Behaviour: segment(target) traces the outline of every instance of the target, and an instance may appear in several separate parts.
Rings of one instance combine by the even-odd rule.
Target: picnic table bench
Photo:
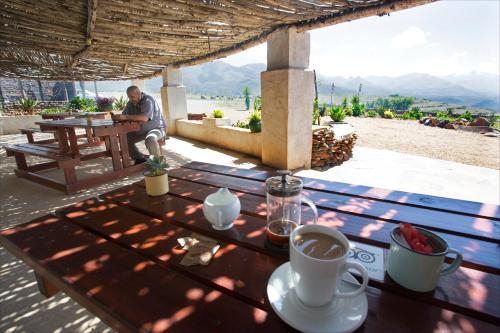
[[[68,206],[24,224],[2,231],[0,241],[8,250],[34,268],[41,290],[48,296],[61,290],[120,332],[219,332],[294,331],[275,315],[266,296],[266,286],[271,273],[289,258],[265,248],[266,205],[264,180],[276,174],[270,169],[248,170],[204,163],[193,162],[169,172],[170,193],[157,197],[149,197],[141,181]],[[436,289],[428,293],[417,293],[400,287],[386,275],[381,278],[371,278],[366,292],[369,306],[367,319],[358,332],[498,332],[500,321],[500,219],[498,206],[459,200],[304,178],[304,193],[319,207],[319,223],[338,229],[351,240],[387,251],[390,240],[389,231],[401,222],[407,222],[436,232],[463,253],[464,261],[458,272],[441,278]],[[204,217],[202,207],[204,198],[221,187],[229,187],[241,200],[241,213],[231,230],[215,231]],[[177,244],[177,238],[189,236],[193,232],[216,239],[222,246],[208,266],[185,266],[180,263],[185,253]],[[305,223],[312,222],[312,213],[304,206]]]
[[[114,179],[123,177],[143,170],[144,165],[130,165],[127,141],[127,133],[138,130],[140,126],[137,122],[127,122],[115,123],[111,120],[99,119],[89,122],[85,119],[76,119],[48,120],[36,122],[43,129],[50,128],[56,132],[58,140],[55,144],[45,144],[33,143],[8,145],[4,146],[8,156],[15,156],[17,169],[15,171],[16,175],[65,192],[71,194],[85,188],[91,187]],[[113,171],[78,180],[75,168],[83,161],[94,159],[101,157],[112,157]],[[64,171],[64,178],[63,182],[48,177],[37,172],[57,167]],[[79,143],[75,128],[82,128],[93,134],[93,139],[83,144]],[[83,154],[80,150],[91,146],[99,146],[102,138],[107,150]],[[25,155],[31,155],[53,160],[28,166]]]

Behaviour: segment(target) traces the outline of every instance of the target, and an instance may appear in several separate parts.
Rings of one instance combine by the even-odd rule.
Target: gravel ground
[[[480,134],[429,127],[419,124],[418,121],[392,119],[347,117],[346,121],[354,126],[359,137],[356,145],[365,147],[381,149],[439,159],[453,161],[470,165],[485,167],[500,170],[500,138],[486,137]],[[248,117],[249,111],[244,111],[243,100],[226,101],[216,100],[200,100],[188,99],[188,112],[200,113],[204,112],[210,114],[213,109],[218,108],[223,110],[226,116],[234,123],[238,120],[244,120]],[[325,117],[323,121],[330,121],[330,117]]]
[[[480,134],[425,126],[418,123],[418,121],[374,118],[361,118],[349,117],[345,120],[354,126],[359,137],[356,144],[361,146],[389,150],[437,159],[448,160],[466,164],[485,167],[500,170],[500,138],[487,137]]]

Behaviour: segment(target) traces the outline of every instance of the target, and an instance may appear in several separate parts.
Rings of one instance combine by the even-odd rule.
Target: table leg
[[[77,138],[75,128],[71,128],[73,127],[66,129],[68,130],[70,145],[72,157],[78,156],[80,155],[79,150]]]
[[[49,281],[36,272],[34,272],[37,283],[38,288],[41,294],[47,298],[51,297],[59,292],[59,289],[56,287]]]
[[[19,152],[15,152],[14,154],[16,162],[17,168],[21,170],[27,170],[28,168],[26,159],[24,154]]]
[[[116,134],[113,134],[107,137],[109,137],[109,143],[111,151],[111,155],[113,164],[113,167],[115,171],[124,169],[121,160],[120,152],[117,139]]]
[[[62,127],[58,127],[57,129],[57,133],[59,145],[62,152],[65,153],[69,152],[70,150],[68,143],[68,137],[66,132],[66,128]]]
[[[90,143],[94,142],[94,139],[92,133],[92,129],[90,128],[85,128],[86,136],[88,144],[89,143]]]
[[[77,182],[76,171],[74,166],[70,167],[67,167],[63,168],[63,169],[65,180],[66,185],[72,184]]]
[[[120,147],[122,159],[123,167],[126,168],[130,166],[130,159],[129,154],[127,137],[127,133],[120,133],[119,135]]]

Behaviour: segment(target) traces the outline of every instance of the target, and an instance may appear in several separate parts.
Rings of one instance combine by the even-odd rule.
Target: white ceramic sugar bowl
[[[237,218],[240,213],[241,205],[238,197],[229,191],[228,188],[221,188],[216,192],[207,196],[204,201],[203,208],[204,215],[211,224],[214,229],[219,230],[226,230],[231,228],[235,219]]]

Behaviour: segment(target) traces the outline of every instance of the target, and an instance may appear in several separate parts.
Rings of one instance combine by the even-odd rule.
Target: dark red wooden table
[[[46,177],[35,172],[54,167],[54,163],[45,163],[23,168],[18,164],[17,175],[66,192],[70,194],[85,188],[93,187],[111,180],[124,177],[142,171],[145,165],[140,164],[131,166],[127,141],[127,133],[137,131],[141,126],[136,122],[124,122],[116,123],[111,120],[101,119],[94,119],[90,122],[82,118],[72,118],[51,121],[47,120],[37,122],[41,129],[50,128],[57,131],[57,152],[71,158],[71,162],[64,167],[65,182],[60,182]],[[113,170],[102,174],[97,174],[84,179],[78,179],[75,168],[81,163],[79,162],[107,156],[111,157]],[[100,139],[104,140],[107,150],[86,154],[82,154],[81,148],[100,145]],[[82,128],[91,133],[93,138],[87,138],[87,144],[79,144],[76,132],[76,128]]]
[[[117,330],[132,332],[271,332],[294,331],[273,313],[266,296],[267,281],[273,270],[289,259],[265,249],[265,201],[264,180],[275,173],[269,170],[247,170],[194,162],[170,171],[170,193],[159,197],[148,197],[142,182],[127,186],[64,208],[55,213],[2,232],[0,240],[6,248],[34,268],[42,291],[48,296],[60,290],[66,293]],[[498,332],[500,321],[500,267],[499,206],[311,179],[305,179],[305,193],[319,206],[319,223],[334,227],[347,235],[349,239],[387,249],[389,245],[389,231],[401,222],[407,222],[433,230],[449,241],[451,246],[462,251],[464,258],[463,266],[454,274],[441,278],[436,290],[429,293],[411,292],[395,284],[387,275],[381,280],[371,279],[367,291],[369,310],[366,321],[358,332]],[[222,186],[228,187],[239,196],[242,204],[241,214],[231,230],[215,232],[202,214],[202,199]],[[216,239],[223,245],[208,266],[181,266],[180,262],[185,253],[175,244],[178,237],[189,236],[193,231]],[[304,206],[305,220],[311,220],[311,212]]]

